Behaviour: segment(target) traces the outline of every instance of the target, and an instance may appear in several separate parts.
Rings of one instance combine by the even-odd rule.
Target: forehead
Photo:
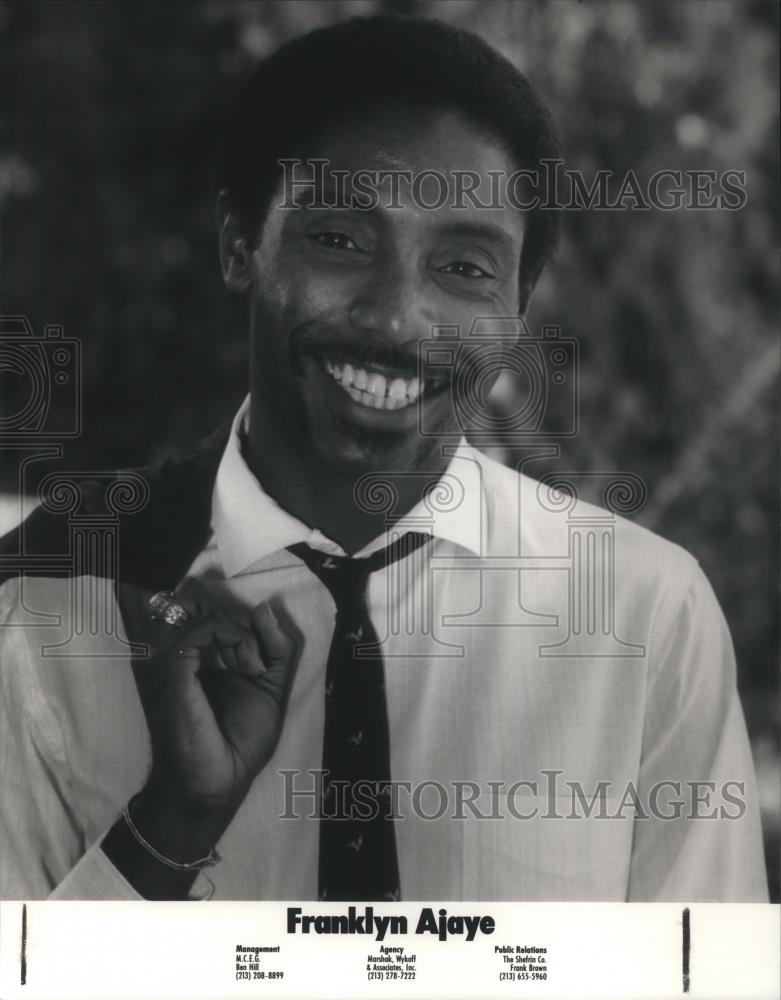
[[[457,111],[446,109],[418,109],[388,105],[374,108],[325,127],[316,145],[317,156],[327,157],[336,169],[405,170],[420,173],[427,170],[475,172],[487,176],[489,171],[513,171],[511,159],[497,140]]]
[[[506,245],[508,252],[519,253],[525,223],[521,212],[506,201],[506,185],[515,168],[512,158],[497,139],[456,111],[383,106],[353,116],[324,128],[314,144],[308,161],[299,161],[309,182],[297,187],[285,180],[282,198],[288,208],[316,209],[327,207],[357,206],[356,191],[360,188],[364,197],[369,189],[374,197],[371,215],[391,223],[435,234],[442,226],[490,226]],[[325,163],[321,170],[307,169],[315,158]]]

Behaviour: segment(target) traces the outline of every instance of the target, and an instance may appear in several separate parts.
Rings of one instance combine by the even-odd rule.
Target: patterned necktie
[[[426,534],[408,533],[394,541],[390,546],[363,559],[331,556],[300,543],[289,547],[328,588],[336,604],[335,628],[328,657],[325,688],[325,722],[322,767],[324,771],[319,830],[319,898],[331,900],[400,900],[400,883],[390,789],[390,746],[383,664],[378,638],[369,616],[366,600],[369,574],[411,554],[431,538]]]

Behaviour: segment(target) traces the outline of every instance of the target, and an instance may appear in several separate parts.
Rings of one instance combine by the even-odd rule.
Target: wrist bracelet
[[[129,813],[129,807],[133,800],[132,798],[122,811],[122,818],[136,841],[152,856],[161,863],[170,868],[180,871],[188,871],[216,866],[222,859],[216,850],[212,849],[206,857],[187,863],[178,862],[168,858],[155,849],[143,836],[136,827]]]

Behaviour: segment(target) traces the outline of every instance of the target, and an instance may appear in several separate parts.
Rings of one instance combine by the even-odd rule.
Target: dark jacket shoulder
[[[44,495],[42,504],[25,521],[0,539],[0,583],[20,574],[41,576],[108,575],[154,589],[173,588],[208,540],[213,489],[217,470],[230,433],[230,424],[225,424],[204,440],[192,455],[181,461],[167,460],[159,466],[82,475],[65,473],[55,479],[61,486]],[[80,545],[75,542],[81,532],[102,533],[116,554],[116,564],[99,545]],[[123,502],[123,489],[135,497],[135,502]],[[62,493],[67,492],[70,502],[62,504]]]

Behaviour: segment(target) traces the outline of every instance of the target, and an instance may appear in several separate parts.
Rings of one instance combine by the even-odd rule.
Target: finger
[[[296,656],[295,643],[284,629],[269,605],[264,603],[253,609],[251,616],[251,624],[256,635],[265,668],[263,673],[253,678],[253,683],[261,687],[274,697],[283,709],[289,695],[295,670]]]
[[[293,643],[290,637],[286,634],[268,602],[263,602],[253,609],[250,616],[250,622],[254,633],[257,638],[264,664],[268,670],[281,666],[285,667],[292,657],[293,651]]]
[[[181,626],[169,627],[168,636],[168,646],[187,644],[194,645],[202,649],[213,643],[223,647],[233,647],[244,639],[248,634],[248,630],[238,623],[230,618],[221,609],[215,608],[198,618]]]
[[[171,625],[150,614],[149,601],[155,592],[147,588],[123,581],[117,588],[117,599],[122,620],[128,638],[132,642],[144,644],[152,648],[143,656],[138,659],[148,659],[157,655],[160,650],[167,648],[185,625]],[[195,620],[196,605],[192,601],[188,601],[184,610],[191,619]]]
[[[133,664],[145,665],[159,672],[164,671],[176,663],[181,656],[183,649],[187,651],[190,659],[199,659],[208,648],[214,645],[216,628],[215,615],[210,614],[182,626],[173,626],[162,623],[159,629],[155,630],[155,642],[147,636],[150,648],[146,655],[133,656]]]
[[[175,649],[191,647],[203,651],[215,641],[216,623],[216,613],[210,612],[181,626],[167,626],[165,653]]]
[[[246,673],[248,667],[246,649],[240,654],[240,649],[249,645],[256,645],[256,641],[251,631],[230,618],[225,612],[221,611],[215,615],[215,645],[217,654],[224,667],[236,673]]]
[[[215,596],[197,579],[187,577],[176,590],[175,596],[193,620],[204,619],[209,615],[214,624],[214,642],[218,645],[220,654],[228,669],[238,670],[234,648],[252,633],[232,614],[216,601]]]
[[[201,664],[203,669],[236,673],[241,672],[236,658],[235,646],[213,643],[201,651]]]
[[[211,615],[214,625],[214,641],[221,647],[234,647],[251,635],[251,631],[230,617],[223,610],[217,609]]]
[[[262,662],[255,637],[251,631],[232,618],[223,610],[218,608],[212,611],[201,620],[205,627],[196,629],[193,633],[188,632],[186,638],[194,635],[194,641],[202,650],[202,665],[207,668],[222,670],[226,669],[235,673],[255,675],[262,666]],[[171,641],[173,645],[175,640],[180,641],[181,637],[176,636]]]
[[[193,619],[199,618],[213,611],[218,605],[211,593],[198,578],[187,577],[177,585],[173,595],[176,599]]]
[[[238,671],[247,677],[256,677],[266,672],[266,666],[263,659],[257,638],[251,631],[235,648],[235,652]]]

